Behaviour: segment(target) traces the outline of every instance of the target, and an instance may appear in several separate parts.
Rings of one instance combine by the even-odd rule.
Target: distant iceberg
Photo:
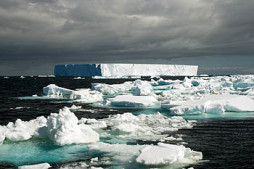
[[[197,76],[198,66],[190,65],[177,65],[155,64],[67,64],[65,65],[56,65],[54,70],[55,76],[65,76],[88,77],[95,76],[116,77],[140,76]]]

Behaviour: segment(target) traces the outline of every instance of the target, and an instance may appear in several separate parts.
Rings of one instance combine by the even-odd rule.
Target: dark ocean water
[[[254,118],[247,118],[249,119],[229,120],[216,119],[204,120],[198,120],[197,125],[191,129],[183,129],[178,131],[177,134],[182,134],[184,142],[189,143],[185,146],[197,151],[201,151],[204,157],[204,161],[198,164],[191,166],[195,168],[209,168],[207,169],[220,168],[231,169],[237,168],[254,169]],[[65,106],[71,106],[73,103],[60,103],[53,100],[22,100],[17,98],[19,97],[36,95],[42,95],[42,88],[50,84],[55,84],[59,86],[72,89],[81,88],[90,88],[92,82],[115,83],[121,83],[126,80],[120,79],[113,79],[109,80],[101,79],[78,79],[62,77],[57,78],[49,77],[26,77],[23,79],[19,77],[12,77],[8,78],[0,77],[0,125],[5,125],[9,122],[13,122],[18,118],[25,120],[30,120],[40,116],[46,116],[53,112],[57,112]],[[105,108],[96,108],[92,107],[88,104],[74,104],[77,105],[81,105],[83,109],[93,109],[98,113],[85,113],[82,111],[76,111],[75,113],[78,118],[85,117],[98,119],[108,117],[108,115],[113,114],[129,112],[135,112],[138,110],[132,109],[113,109],[109,110]],[[0,162],[0,168],[15,168],[15,165],[10,163]],[[53,168],[57,168],[63,164],[68,163],[68,161],[62,161],[57,163],[52,163]]]

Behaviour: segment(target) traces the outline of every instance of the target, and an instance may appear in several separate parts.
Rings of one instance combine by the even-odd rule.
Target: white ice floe
[[[107,99],[107,105],[115,107],[148,107],[159,108],[161,106],[159,101],[153,96],[142,96],[124,95],[119,95],[115,97]]]
[[[181,135],[176,135],[179,137],[175,137],[171,136],[169,137],[165,137],[159,140],[162,142],[165,141],[183,141],[183,139]]]
[[[233,85],[235,89],[236,88],[239,89],[253,87],[254,85],[254,81],[253,76],[232,76],[236,78],[236,80],[235,80]]]
[[[166,100],[167,101],[180,101],[193,100],[197,100],[208,95],[221,94],[227,94],[246,95],[254,99],[254,76],[250,75],[246,76],[240,75],[242,76],[226,76],[204,77],[198,77],[186,78],[182,81],[176,80],[177,81],[159,79],[158,81],[152,81],[151,84],[154,84],[153,88],[158,96],[158,100],[162,101]]]
[[[82,108],[82,106],[71,105],[73,106],[69,107],[68,108],[72,111],[74,111]]]
[[[90,103],[94,102],[101,101],[103,100],[102,95],[101,93],[96,91],[92,91],[89,89],[85,89],[73,90],[60,87],[54,84],[51,84],[43,88],[43,92],[47,97],[54,98],[65,98],[79,102]]]
[[[225,94],[226,95],[210,95],[203,98],[199,100],[191,100],[184,102],[180,102],[173,107],[168,106],[170,111],[171,112],[175,114],[188,114],[209,113],[224,113],[225,111],[236,112],[254,111],[254,100],[253,100],[246,96],[233,95],[229,95]],[[166,107],[165,105],[162,107]]]
[[[7,129],[5,126],[1,126],[0,124],[0,145],[4,142],[5,138],[5,136]]]
[[[130,113],[126,113],[122,114],[112,115],[108,118],[104,119],[102,119],[107,125],[111,130],[111,134],[121,137],[138,139],[143,140],[160,140],[160,139],[165,137],[166,136],[171,132],[176,131],[179,129],[184,128],[192,128],[195,123],[195,121],[188,121],[179,116],[177,118],[177,116],[169,118],[159,113],[149,115],[143,114],[136,116]]]
[[[112,85],[101,83],[93,83],[92,85],[92,89],[96,91],[98,91],[105,95],[113,95],[120,94],[130,91],[133,86],[132,82],[125,82],[121,84],[110,84]]]
[[[102,129],[107,128],[107,126],[106,122],[101,120],[99,121],[95,119],[82,118],[79,120],[79,124],[83,124],[90,125],[88,126],[94,129]]]
[[[114,84],[108,85],[110,84],[104,84],[96,83],[92,84],[92,89],[100,92],[104,94],[105,95],[117,95],[125,93],[129,93],[132,92],[133,94],[138,96],[143,95],[150,95],[152,92],[152,87],[149,81],[135,80],[134,82],[125,82],[121,84]]]
[[[46,163],[40,163],[42,164],[29,165],[19,166],[18,169],[47,169],[51,167],[50,164]]]
[[[133,86],[132,89],[134,95],[139,96],[146,96],[151,94],[152,92],[152,85],[147,81],[137,80],[133,82]]]
[[[53,113],[47,118],[47,130],[49,138],[56,144],[59,145],[66,145],[73,144],[88,143],[95,142],[99,140],[99,134],[91,129],[89,126],[82,124],[78,124],[78,119],[75,115],[74,113],[70,112],[68,108],[63,108],[65,109],[60,110],[59,114]]]
[[[150,145],[146,146],[140,150],[140,154],[136,159],[137,162],[146,165],[166,165],[173,164],[177,163],[190,164],[197,162],[197,161],[202,159],[202,153],[200,152],[193,151],[189,148],[187,148],[182,145],[179,146],[170,144],[158,143],[158,145]]]
[[[61,166],[59,169],[85,169],[91,167],[89,165],[84,162],[73,162],[75,163],[66,164]]]
[[[115,144],[110,144],[100,142],[96,143],[93,143],[87,147],[91,150],[96,150],[102,152],[107,153],[106,156],[110,156],[111,160],[126,161],[130,161],[137,157],[135,162],[140,163],[146,165],[160,165],[183,164],[192,164],[202,159],[202,153],[200,152],[193,151],[189,148],[183,147],[185,146],[180,146],[169,144],[158,143],[158,145],[137,145]]]
[[[6,125],[6,130],[5,135],[6,139],[7,139],[11,141],[22,141],[30,139],[33,136],[40,136],[41,134],[40,132],[40,128],[45,126],[46,124],[46,118],[41,116],[42,117],[37,117],[37,118],[28,122],[23,121],[19,119],[17,119],[15,123],[9,122],[7,126]]]
[[[98,143],[95,143],[88,145],[88,148],[91,150],[96,150],[102,152],[108,153],[108,156],[110,156],[115,159],[113,160],[126,161],[131,160],[132,157],[139,154],[139,150],[145,146],[143,145],[135,145],[117,144],[111,144],[100,142],[96,142]]]
[[[66,107],[59,111],[59,114],[53,113],[49,116],[47,118],[43,117],[39,117],[33,120],[28,121],[24,121],[17,119],[15,123],[10,122],[7,126],[0,126],[0,144],[2,144],[5,139],[12,141],[22,141],[27,140],[33,137],[47,137],[51,140],[56,144],[61,146],[65,145],[74,144],[88,143],[95,142],[99,140],[99,134],[92,129],[89,125],[94,126],[95,129],[96,124],[91,124],[87,125],[82,123],[79,125],[78,120],[74,113],[73,113]],[[98,122],[100,124],[100,126],[102,122]]]

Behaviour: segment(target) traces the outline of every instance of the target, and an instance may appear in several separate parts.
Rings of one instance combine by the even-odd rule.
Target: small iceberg
[[[136,159],[137,162],[146,165],[153,165],[157,166],[166,165],[170,165],[178,163],[187,164],[192,164],[203,158],[202,154],[201,152],[193,151],[189,148],[184,147],[186,146],[180,145],[181,146],[176,145],[160,143],[157,144],[159,145],[150,145],[146,146],[140,150],[140,154]]]
[[[156,108],[160,108],[161,104],[154,96],[143,96],[125,95],[119,95],[115,97],[107,99],[107,105],[115,107],[131,107],[138,108],[147,107]]]
[[[174,105],[168,104],[163,104],[162,107],[167,108],[171,113],[178,114],[192,114],[209,113],[213,113],[220,114],[226,112],[249,112],[254,111],[254,100],[246,96],[234,95],[230,95],[227,94],[223,95],[209,95],[199,100],[191,100],[183,102],[179,102]]]
[[[115,144],[111,144],[99,142],[97,143],[93,143],[87,147],[91,150],[95,150],[106,153],[104,156],[111,157],[111,160],[116,161],[128,162],[132,162],[136,161],[136,162],[144,165],[155,166],[164,166],[179,165],[184,166],[195,163],[202,159],[203,157],[201,152],[194,151],[182,145],[179,146],[170,144],[158,143],[158,145],[137,145]],[[136,165],[134,162],[132,165]]]
[[[89,89],[85,89],[73,90],[60,87],[54,84],[51,84],[43,88],[43,94],[50,98],[66,98],[77,102],[90,103],[101,101],[103,100],[102,94],[100,92],[96,91],[92,91]]]

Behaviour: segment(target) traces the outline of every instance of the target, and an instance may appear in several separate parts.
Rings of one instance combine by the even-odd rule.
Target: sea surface
[[[187,116],[183,118],[197,120],[196,125],[190,129],[181,129],[174,134],[182,136],[185,146],[203,153],[203,159],[200,163],[184,167],[193,167],[196,169],[200,169],[204,168],[209,169],[219,168],[232,169],[254,169],[254,114],[231,114],[230,116],[224,117],[218,117]],[[71,89],[84,88],[90,88],[92,83],[97,82],[113,84],[118,83],[122,83],[127,80],[135,80],[133,79],[93,79],[89,78],[85,79],[75,79],[71,77],[27,77],[23,78],[17,77],[0,77],[0,125],[6,125],[10,122],[15,122],[18,118],[24,121],[30,120],[40,116],[47,116],[51,113],[56,113],[65,106],[71,107],[74,103],[69,103],[65,101],[45,99],[25,99],[25,96],[42,95],[42,88],[50,84],[55,84],[59,86]],[[58,147],[53,145],[47,140],[39,140],[33,139],[29,141],[11,143],[7,142],[0,146],[0,168],[17,168],[17,166],[27,164],[34,164],[42,162],[47,162],[51,164],[53,168],[60,168],[70,164],[91,161],[92,158],[104,155],[97,152],[87,152],[87,145],[82,145]],[[79,118],[85,117],[99,119],[106,118],[111,114],[120,114],[130,112],[135,114],[150,113],[155,113],[157,110],[114,108],[97,108],[88,104],[80,103],[75,103],[76,106],[82,106],[82,111],[74,111],[75,115]],[[118,168],[118,164],[97,164],[96,167],[111,168]],[[147,168],[140,165],[135,166],[122,165],[126,168]],[[148,142],[139,140],[137,144],[153,144],[153,142]],[[165,115],[167,112],[160,112]]]

